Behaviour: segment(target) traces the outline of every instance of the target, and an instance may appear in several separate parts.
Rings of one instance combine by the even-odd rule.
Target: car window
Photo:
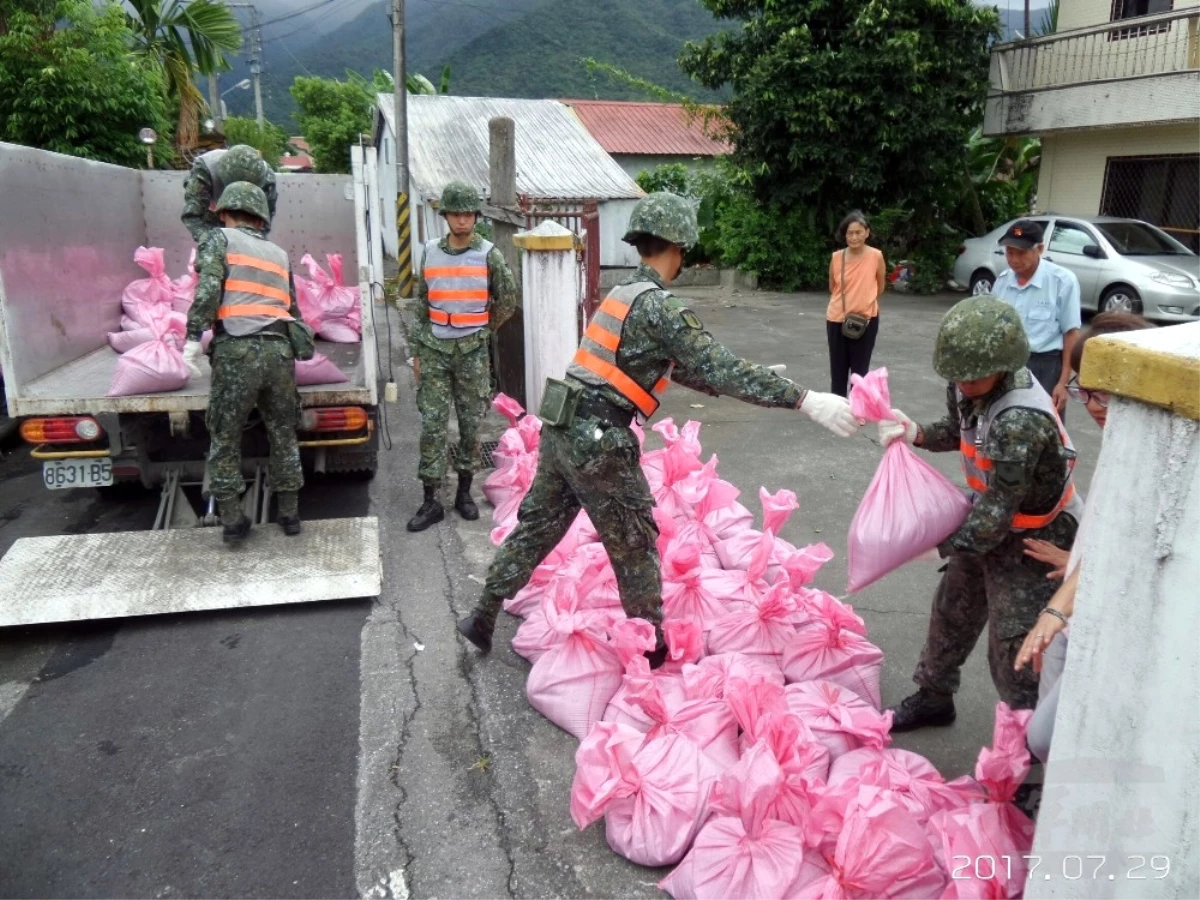
[[[1136,221],[1095,222],[1097,228],[1120,254],[1129,256],[1146,255],[1193,255],[1187,247],[1154,226]]]
[[[1062,221],[1057,221],[1052,235],[1046,250],[1057,253],[1083,256],[1085,246],[1099,246],[1089,232],[1077,225]]]

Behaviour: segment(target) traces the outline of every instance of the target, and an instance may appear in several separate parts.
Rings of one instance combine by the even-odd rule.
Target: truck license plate
[[[113,472],[111,458],[90,458],[86,459],[52,460],[43,462],[43,479],[46,489],[67,489],[85,487],[101,487],[113,485]]]

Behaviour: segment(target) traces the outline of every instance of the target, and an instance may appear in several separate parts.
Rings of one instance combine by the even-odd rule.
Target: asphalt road
[[[308,518],[371,514],[380,517],[385,589],[377,599],[0,631],[0,896],[551,897],[657,896],[658,873],[626,863],[608,850],[600,826],[578,833],[567,812],[575,742],[532,710],[523,697],[528,665],[501,641],[487,660],[465,650],[452,623],[472,606],[491,555],[488,517],[468,524],[454,517],[418,536],[402,527],[421,499],[414,471],[417,428],[410,373],[398,364],[401,398],[392,415],[393,448],[371,485],[324,480],[305,489],[301,513]],[[817,582],[839,596],[845,591],[845,531],[880,457],[871,432],[839,442],[801,416],[672,389],[661,414],[701,420],[701,442],[756,514],[758,486],[794,489],[802,504],[782,536],[796,544],[825,540],[839,553]],[[827,386],[822,297],[693,288],[694,308],[719,339],[756,362],[787,364],[787,376],[819,389]],[[142,529],[154,520],[155,496],[108,503],[89,491],[46,492],[35,467],[22,450],[0,459],[0,553],[23,536]],[[875,361],[891,371],[893,403],[921,422],[942,415],[944,391],[929,364],[936,323],[955,298],[888,296]],[[937,567],[913,563],[851,599],[885,653],[884,701],[903,698],[924,632]],[[926,754],[948,778],[965,773],[990,735],[994,696],[981,650],[968,662],[955,726],[898,737],[897,744]],[[1086,487],[1099,450],[1099,432],[1078,408],[1067,421],[1080,452],[1079,483]],[[925,457],[951,476],[958,471],[953,454]],[[503,616],[499,636],[511,637],[517,622]]]

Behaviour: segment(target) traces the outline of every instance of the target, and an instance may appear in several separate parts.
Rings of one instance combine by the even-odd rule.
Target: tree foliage
[[[146,165],[146,149],[137,138],[140,128],[151,127],[160,135],[159,154],[167,156],[171,129],[163,78],[157,65],[128,53],[133,38],[120,3],[110,2],[95,5],[89,0],[58,0],[23,5],[7,14],[0,26],[0,139],[62,153],[136,167]]]
[[[129,21],[136,49],[161,67],[170,100],[175,104],[178,114],[176,138],[180,148],[194,147],[199,131],[199,118],[207,104],[192,78],[195,74],[206,75],[230,68],[223,53],[237,50],[241,45],[241,26],[227,6],[214,0],[127,0]]]
[[[288,136],[284,129],[272,122],[266,120],[262,129],[258,127],[257,120],[252,118],[231,116],[224,120],[224,132],[228,146],[246,144],[259,150],[263,158],[273,170],[277,170],[281,156],[287,152]]]
[[[828,236],[847,209],[904,210],[911,239],[907,254],[941,259],[954,234],[945,221],[945,205],[957,203],[964,179],[964,141],[981,117],[988,81],[988,47],[998,28],[996,13],[965,0],[701,0],[717,17],[742,21],[740,27],[686,46],[679,60],[683,70],[709,89],[733,89],[725,111],[732,125],[733,161],[747,173],[750,190],[771,215],[790,220],[794,210],[801,210],[804,230]]]
[[[315,77],[297,77],[290,90],[299,108],[297,118],[301,129],[312,150],[315,171],[319,173],[347,173],[351,171],[350,148],[357,143],[361,134],[369,131],[374,95],[365,80],[359,75],[356,80],[341,81]]]

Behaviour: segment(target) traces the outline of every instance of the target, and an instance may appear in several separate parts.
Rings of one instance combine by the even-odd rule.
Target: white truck
[[[120,328],[122,289],[145,274],[132,260],[138,246],[163,247],[168,274],[177,277],[185,272],[194,242],[180,221],[185,173],[135,170],[0,142],[0,363],[8,415],[21,420],[21,434],[38,460],[47,489],[96,488],[106,492],[128,483],[161,490],[156,532],[216,523],[204,473],[208,437],[203,420],[211,384],[207,372],[178,391],[107,397],[118,357],[106,337]],[[383,323],[382,252],[373,149],[354,147],[352,175],[280,175],[271,239],[288,251],[295,269],[303,254],[342,253],[346,282],[357,282],[362,296],[362,338],[356,345],[318,341],[316,346],[350,378],[348,383],[300,388],[303,410],[299,433],[302,461],[309,472],[341,472],[369,478],[376,470],[379,441],[380,348],[376,317]],[[266,477],[267,444],[262,423],[252,419],[244,440],[244,473],[249,481],[246,508],[260,525],[269,519],[270,497]],[[0,566],[0,607],[4,607],[5,587],[29,576],[10,560],[25,543],[47,538],[19,540]],[[0,625],[28,621],[0,610]],[[273,529],[261,529],[264,551],[272,540]],[[361,536],[362,520],[340,520],[359,523],[346,532]],[[126,615],[139,611],[136,607],[100,615]],[[327,599],[331,587],[308,599]],[[92,618],[87,612],[58,618]],[[110,589],[129,591],[130,585],[110,585]]]

